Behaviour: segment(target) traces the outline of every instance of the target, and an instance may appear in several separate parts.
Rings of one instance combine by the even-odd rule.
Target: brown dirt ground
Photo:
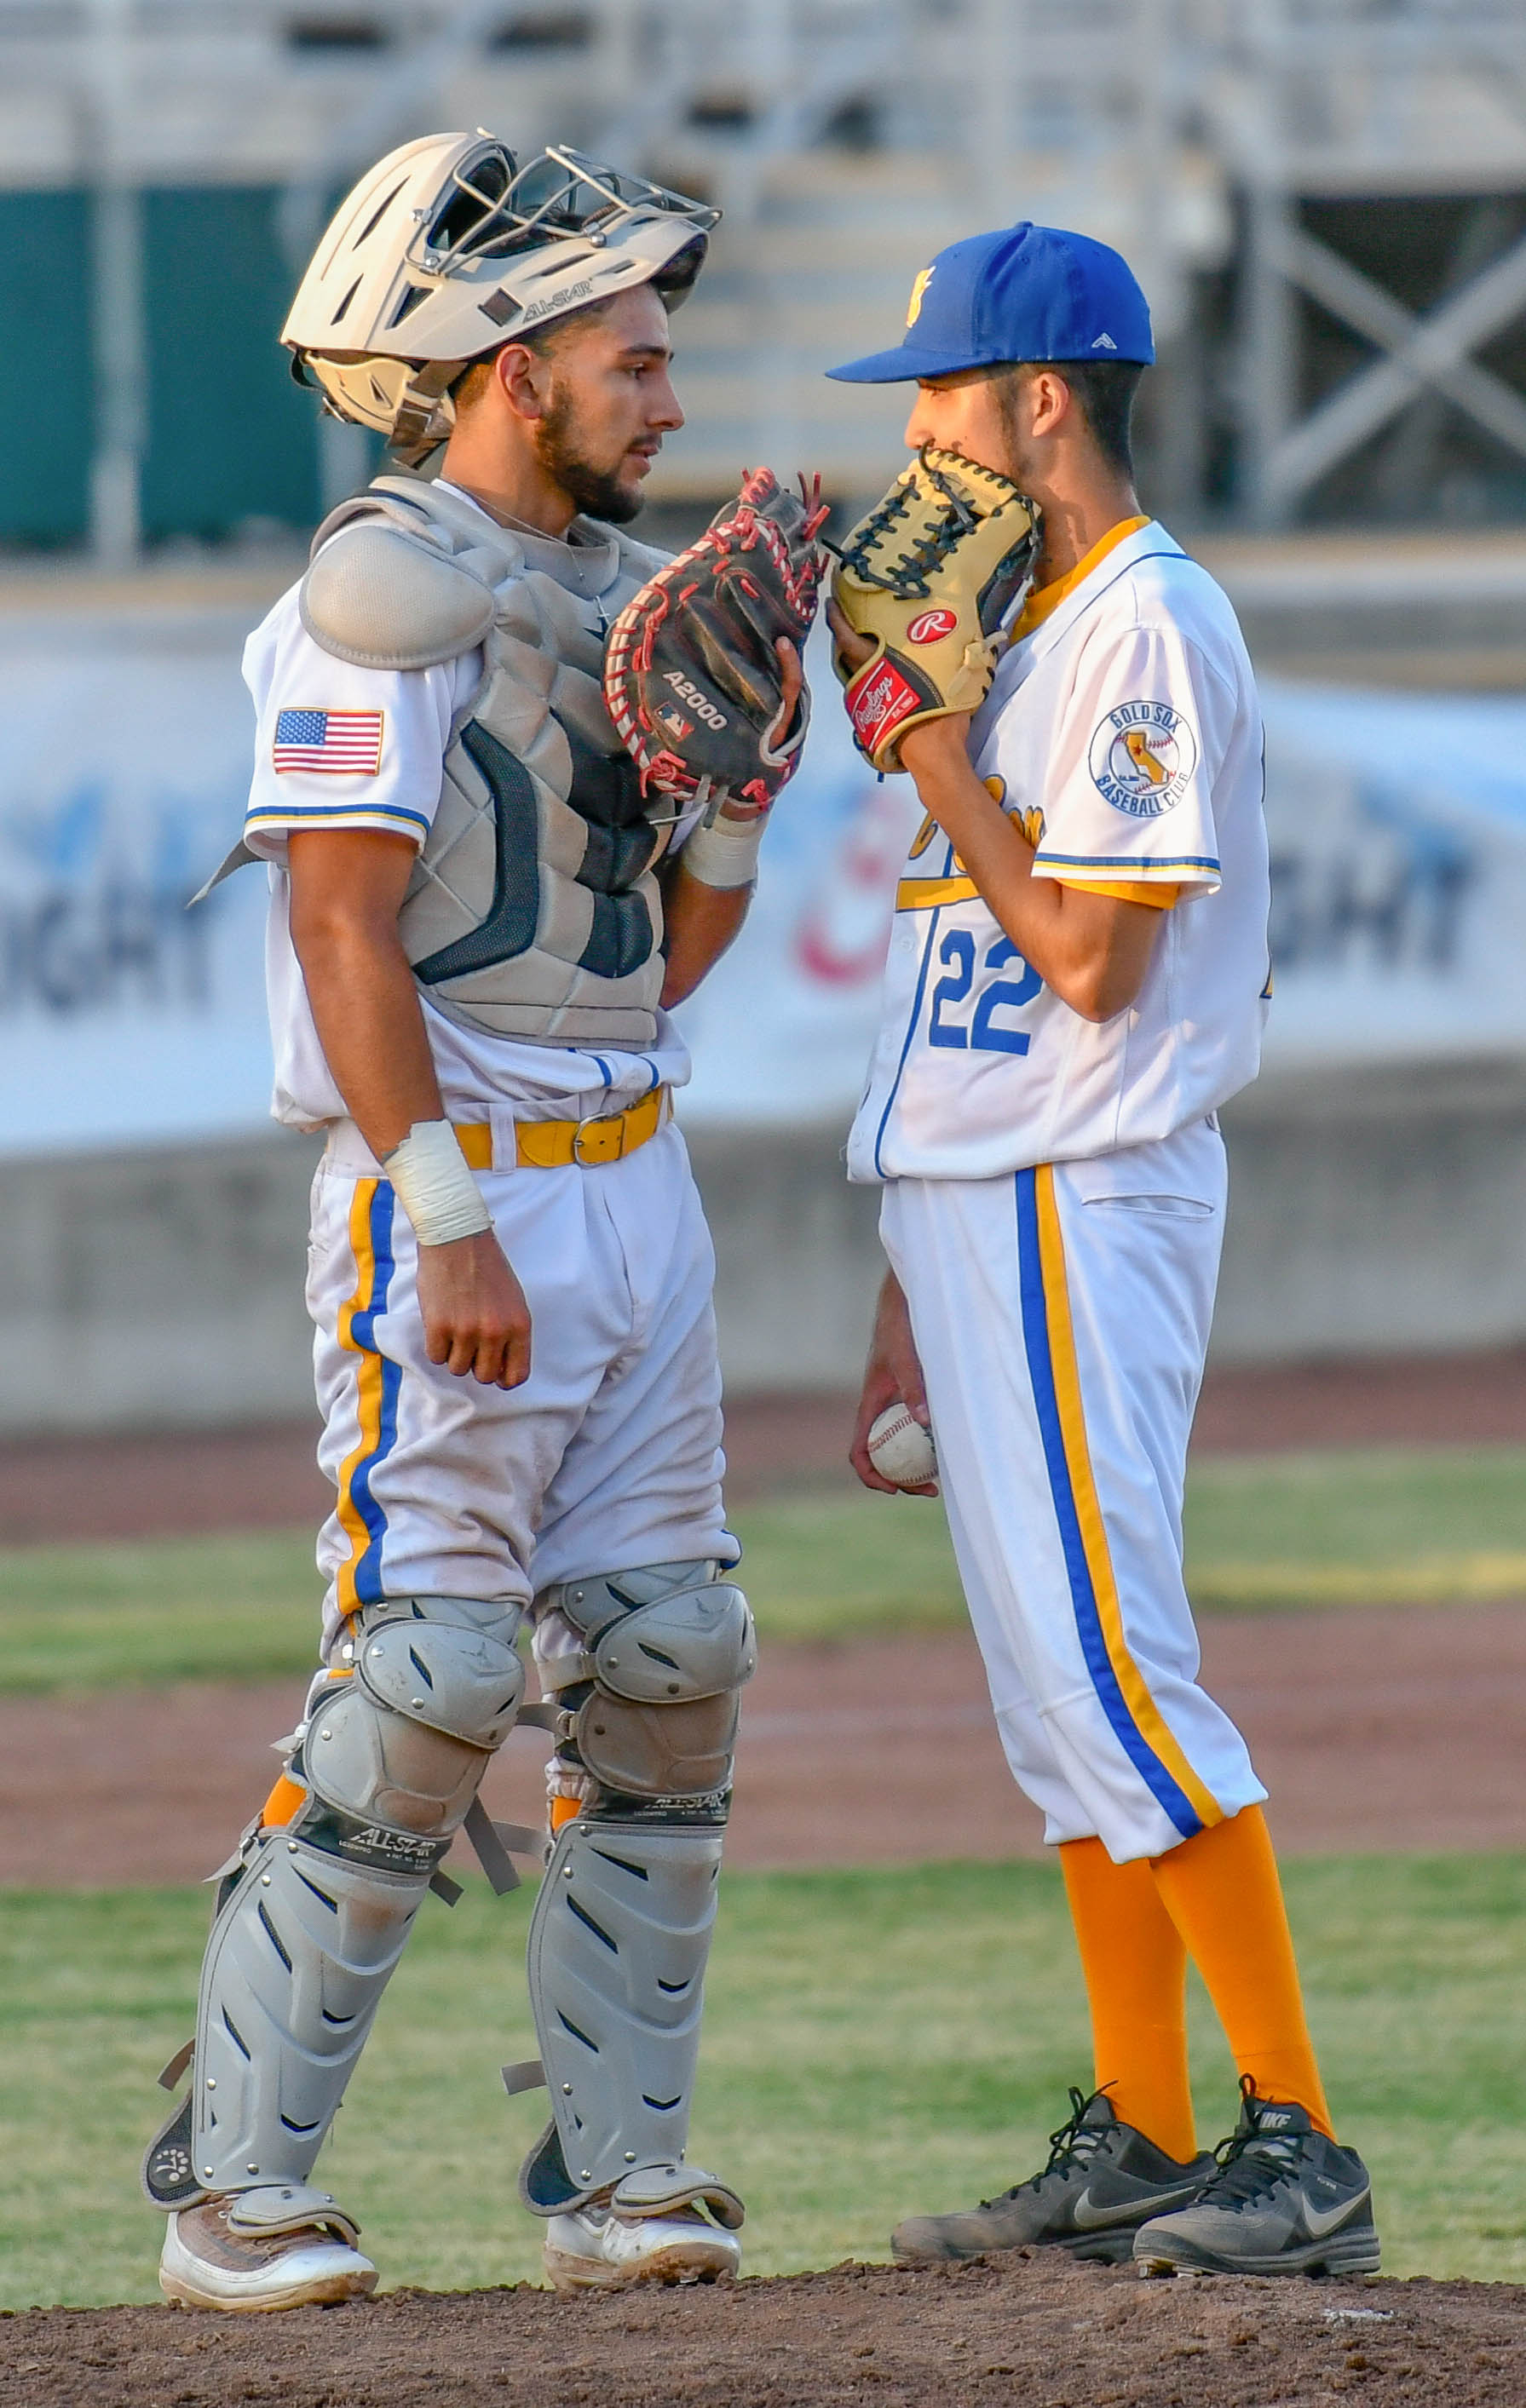
[[[1462,2283],[1277,2283],[1231,2279],[1142,2283],[1131,2273],[1025,2257],[922,2272],[846,2265],[823,2274],[648,2295],[564,2298],[528,2287],[440,2296],[398,2291],[374,2302],[256,2319],[180,2315],[159,2308],[27,2312],[0,2322],[0,2402],[40,2408],[223,2408],[232,2401],[303,2402],[318,2408],[1321,2408],[1349,2397],[1372,2408],[1518,2408],[1526,2392],[1526,2291]]]
[[[1519,1771],[1526,1732],[1526,1618],[1516,1604],[1386,1609],[1377,1605],[1293,1615],[1216,1615],[1203,1626],[1206,1679],[1249,1735],[1282,1846],[1295,1852],[1526,1846],[1526,1789]],[[1004,1774],[976,1649],[969,1634],[770,1650],[765,1630],[762,1668],[748,1694],[730,1862],[757,1866],[1006,1856],[1038,1851],[1038,1821]],[[247,1818],[271,1775],[270,1742],[295,1719],[298,1690],[282,1684],[251,1688],[211,1686],[60,1700],[0,1700],[0,1884],[45,1885],[198,1880]],[[312,1462],[312,1430],[304,1423],[247,1431],[42,1440],[0,1448],[0,1542],[69,1534],[101,1538],[316,1518],[325,1494]],[[1210,1373],[1194,1444],[1217,1452],[1408,1440],[1526,1440],[1526,1349],[1490,1354]],[[823,1396],[743,1400],[729,1409],[730,1494],[741,1498],[799,1480],[830,1478],[845,1454],[852,1398]],[[493,1811],[521,1822],[538,1816],[544,1742],[521,1733],[489,1775]],[[894,1765],[896,1812],[885,1813],[885,1775]]]
[[[1526,1615],[1514,1604],[1214,1616],[1203,1627],[1207,1684],[1245,1729],[1272,1799],[1272,1827],[1288,1852],[1458,1850],[1526,1846]],[[1011,1784],[997,1742],[978,1654],[968,1632],[769,1651],[766,1632],[760,1670],[747,1695],[727,1862],[746,1866],[907,1862],[957,1856],[997,1859],[1039,1853],[1039,1819]],[[76,1698],[0,1700],[0,1884],[47,1886],[198,1881],[225,1853],[274,1775],[270,1742],[289,1727],[301,1703],[299,1684],[238,1688],[209,1685]],[[517,1732],[492,1769],[484,1795],[496,1814],[522,1822],[540,1818],[544,1737]]]
[[[1526,1690],[1526,1619],[1514,1604],[1214,1617],[1203,1628],[1207,1680],[1249,1734],[1286,1849],[1460,1849],[1526,1844],[1526,1787],[1519,1779]],[[1004,1776],[973,1641],[965,1635],[769,1651],[749,1698],[731,1862],[756,1865],[913,1860],[945,1855],[1000,1857],[1038,1848],[1037,1821]],[[270,1773],[269,1742],[295,1715],[296,1691],[283,1686],[0,1703],[0,1883],[46,1885],[191,1881],[244,1821]],[[325,1501],[307,1423],[240,1431],[39,1440],[0,1447],[0,1544],[59,1537],[103,1538],[314,1520]],[[1209,1453],[1410,1440],[1526,1441],[1526,1348],[1465,1356],[1210,1372],[1194,1445]],[[800,1479],[831,1479],[844,1458],[853,1399],[818,1396],[741,1400],[728,1410],[729,1493],[741,1499]],[[520,1821],[537,1813],[542,1743],[524,1733],[496,1767],[488,1792],[496,1812]],[[894,1761],[898,1812],[885,1813],[885,1770]],[[168,1817],[162,1803],[172,1775],[180,1810]]]

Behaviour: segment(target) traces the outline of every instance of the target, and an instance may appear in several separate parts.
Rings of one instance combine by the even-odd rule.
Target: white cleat
[[[170,2305],[238,2313],[274,2312],[305,2305],[328,2305],[370,2295],[378,2281],[378,2269],[352,2244],[355,2228],[343,2215],[312,2220],[288,2230],[240,2230],[229,2223],[242,2194],[229,2194],[170,2214],[159,2271],[160,2288]]]
[[[549,2219],[543,2253],[547,2274],[557,2290],[629,2287],[644,2283],[683,2284],[712,2281],[737,2274],[741,2258],[739,2240],[690,2207],[641,2217],[621,2216],[605,2206],[590,2206]]]

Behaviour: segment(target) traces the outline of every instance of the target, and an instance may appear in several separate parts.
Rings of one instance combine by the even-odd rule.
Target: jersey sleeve
[[[1086,878],[1073,879],[1067,878],[1058,882],[1079,885],[1086,891],[1114,899],[1139,904],[1146,908],[1166,910],[1172,909],[1180,898],[1182,888],[1175,881],[1104,882]]]
[[[1172,626],[1137,625],[1097,638],[1082,653],[1068,710],[1057,728],[1044,789],[1044,826],[1032,874],[1093,891],[1130,890],[1129,899],[1143,899],[1145,888],[1164,905],[1217,888],[1221,867],[1211,796],[1231,736],[1236,707],[1232,692],[1192,643]]]
[[[257,712],[256,755],[243,837],[251,851],[268,860],[283,862],[290,832],[309,827],[360,829],[404,835],[422,847],[440,799],[443,762],[460,694],[475,690],[481,654],[422,670],[392,671],[355,666],[333,657],[309,636],[293,608],[278,613],[250,644],[244,666]]]

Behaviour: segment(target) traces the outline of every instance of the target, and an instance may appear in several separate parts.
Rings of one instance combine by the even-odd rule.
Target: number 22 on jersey
[[[932,1047],[1026,1055],[1029,1048],[1030,1033],[1013,1026],[1005,1015],[1033,1001],[1042,991],[1043,981],[1005,936],[989,945],[980,958],[976,936],[967,928],[947,930],[939,945],[938,959],[946,973],[933,988],[928,1039]],[[1014,979],[991,975],[1015,966],[1021,974]],[[977,957],[982,980],[971,1011],[966,1009],[976,987]]]

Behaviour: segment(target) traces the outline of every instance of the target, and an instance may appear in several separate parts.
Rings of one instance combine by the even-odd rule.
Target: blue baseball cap
[[[904,337],[899,345],[827,371],[837,380],[873,383],[929,379],[989,365],[1092,359],[1152,363],[1155,355],[1147,301],[1119,252],[1081,234],[1026,222],[963,239],[940,251],[914,281]]]

